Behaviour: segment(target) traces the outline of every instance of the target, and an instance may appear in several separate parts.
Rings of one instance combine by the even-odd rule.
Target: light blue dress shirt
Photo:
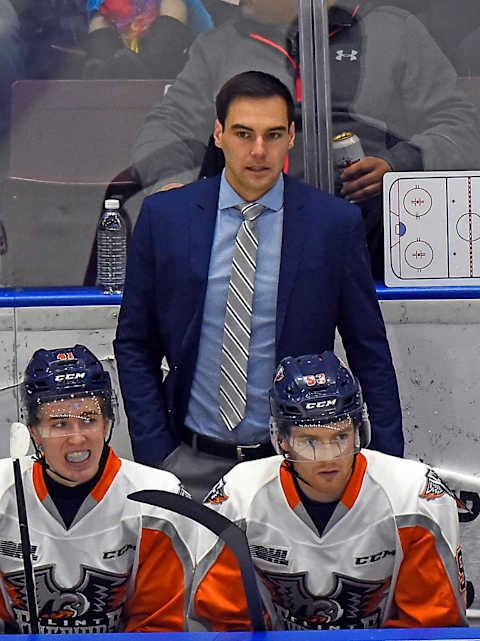
[[[275,185],[257,201],[267,207],[256,220],[259,241],[257,256],[247,388],[247,401],[245,417],[233,431],[229,431],[219,414],[219,376],[227,294],[236,235],[242,222],[242,213],[234,207],[244,201],[230,185],[223,174],[221,180],[217,216],[211,255],[198,356],[185,423],[193,431],[203,435],[237,444],[245,444],[268,441],[269,409],[268,394],[275,365],[275,340],[277,295],[281,253],[283,222],[283,174],[280,175]]]

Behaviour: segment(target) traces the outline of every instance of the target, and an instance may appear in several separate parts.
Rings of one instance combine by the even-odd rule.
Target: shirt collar
[[[277,211],[281,209],[283,205],[284,182],[282,172],[279,176],[273,187],[256,201],[264,205],[266,209]],[[244,201],[230,185],[225,176],[225,170],[223,170],[221,178],[219,196],[218,209],[223,210],[235,207]]]

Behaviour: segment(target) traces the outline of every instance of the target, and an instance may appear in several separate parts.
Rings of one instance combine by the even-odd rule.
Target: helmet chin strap
[[[46,471],[50,471],[58,477],[71,483],[77,484],[79,482],[77,481],[69,478],[63,475],[57,471],[47,463],[44,454],[40,459],[36,459],[41,465],[45,472]]]
[[[34,446],[35,452],[34,460],[38,462],[42,467],[45,472],[50,471],[60,478],[74,484],[78,482],[65,476],[60,473],[50,466],[47,462],[44,453],[38,445],[33,437],[31,437],[32,442]]]
[[[311,483],[310,483],[301,476],[294,467],[292,460],[287,458],[287,452],[282,448],[280,444],[279,445],[282,455],[284,459],[286,469],[293,477],[311,487],[312,487]]]
[[[314,487],[309,482],[300,475],[294,467],[293,463],[294,462],[284,457],[287,470],[294,478],[301,481],[310,487]]]

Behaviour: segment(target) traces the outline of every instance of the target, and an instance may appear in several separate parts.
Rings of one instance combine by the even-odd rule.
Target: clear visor
[[[79,398],[71,397],[38,401],[37,420],[31,427],[38,433],[41,438],[62,438],[78,434],[85,435],[95,434],[101,432],[107,434],[111,421],[104,413],[101,397],[86,394]]]
[[[354,455],[360,448],[359,430],[355,428],[353,419],[348,416],[341,420],[326,424],[295,426],[290,425],[289,430],[279,430],[279,444],[287,459],[294,461],[324,461]]]

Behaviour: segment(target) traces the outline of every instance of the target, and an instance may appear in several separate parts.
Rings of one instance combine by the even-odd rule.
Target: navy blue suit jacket
[[[195,182],[182,188],[156,194],[145,199],[130,244],[125,288],[114,347],[135,461],[153,465],[159,464],[177,445],[181,438],[197,356],[211,249],[217,212],[219,176]],[[357,207],[286,176],[284,221],[276,323],[276,361],[286,356],[320,352],[334,347],[335,327],[340,331],[351,368],[360,380],[371,418],[373,431],[372,448],[395,455],[403,455],[403,437],[397,384],[370,269],[361,214]],[[164,356],[171,371],[163,383],[161,365]]]

